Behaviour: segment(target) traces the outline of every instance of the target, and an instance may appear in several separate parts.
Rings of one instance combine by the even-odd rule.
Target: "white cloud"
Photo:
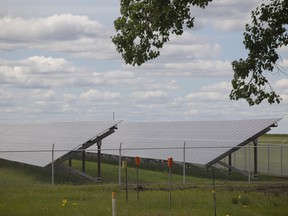
[[[119,70],[115,71],[110,71],[103,73],[94,73],[93,75],[97,77],[103,77],[109,79],[131,79],[135,78],[135,74],[133,72],[129,71],[124,71]]]
[[[231,64],[229,61],[211,60],[206,60],[201,60],[178,62],[174,62],[156,63],[158,62],[152,63],[148,63],[144,65],[140,68],[134,69],[139,71],[144,72],[152,76],[174,76],[178,77],[180,76],[187,77],[185,76],[196,77],[232,77],[232,71]],[[132,70],[129,66],[128,69]]]
[[[250,23],[250,15],[252,11],[258,6],[263,3],[262,0],[220,0],[218,1],[213,1],[203,10],[195,8],[192,9],[193,14],[195,14],[196,20],[196,25],[198,22],[200,26],[204,27],[208,25],[213,26],[219,31],[243,31],[246,23]]]
[[[91,80],[92,83],[98,84],[111,86],[120,87],[123,89],[137,90],[138,89],[153,89],[162,90],[166,89],[171,90],[176,89],[178,88],[177,83],[173,80],[168,79],[170,80],[163,79],[159,80],[154,78],[150,78],[147,74],[138,71],[138,73],[136,68],[126,67],[127,70],[121,70],[101,72],[94,72],[92,77]],[[132,72],[133,68],[135,71]]]
[[[192,92],[185,96],[184,101],[184,102],[188,104],[188,108],[190,106],[194,107],[195,104],[199,104],[196,106],[200,109],[199,111],[203,112],[205,110],[211,110],[215,109],[214,111],[215,113],[220,112],[221,107],[225,104],[229,104],[231,102],[229,98],[229,92],[231,91],[231,87],[230,83],[226,82],[220,82],[210,85],[205,85],[201,87],[201,89],[195,92]],[[199,106],[200,103],[200,108]]]
[[[34,100],[42,101],[53,100],[55,99],[55,92],[52,90],[45,90],[35,89],[37,90],[32,90],[31,94],[31,98]]]
[[[225,93],[230,91],[232,87],[231,84],[232,83],[227,82],[223,81],[225,82],[221,82],[210,85],[206,85],[202,86],[201,90],[202,89],[204,91],[211,91],[209,92],[216,91],[221,91],[225,92]]]
[[[105,91],[103,92],[99,91],[95,89],[91,89],[81,94],[79,97],[80,100],[88,101],[92,101],[97,100],[101,102],[102,101],[109,101],[117,99],[120,99],[121,97],[120,93],[116,92]]]
[[[284,89],[284,90],[288,89],[288,79],[281,79],[277,81],[276,80],[275,87],[277,88]]]
[[[0,20],[0,36],[1,40],[15,42],[27,42],[37,40],[35,41],[43,40],[41,41],[54,40],[75,40],[79,38],[86,37],[96,37],[102,34],[103,27],[98,21],[94,21],[90,20],[87,16],[83,16],[68,14],[61,14],[59,15],[55,15],[44,18],[36,18],[24,19],[20,17],[5,17]]]
[[[173,76],[177,77],[181,76],[202,77],[232,77],[232,69],[231,62],[227,60],[219,60],[219,56],[221,53],[222,47],[217,43],[211,42],[208,37],[204,37],[196,36],[188,32],[184,32],[184,34],[180,36],[172,36],[171,39],[164,47],[161,51],[160,55],[157,59],[147,62],[139,67],[135,67],[128,65],[122,65],[123,69],[138,72],[145,73],[150,76]]]
[[[223,101],[221,102],[227,101],[227,95],[221,94],[223,93],[215,92],[199,92],[195,93],[192,93],[187,95],[186,98],[187,101],[195,101],[200,102],[198,101],[205,102],[210,101],[208,102],[217,101]]]
[[[85,87],[100,86],[117,88],[133,90],[142,89],[165,90],[163,89],[173,90],[178,88],[176,80],[166,79],[149,78],[146,74],[122,70],[116,70],[97,72],[85,67],[76,66],[72,63],[63,58],[56,58],[40,56],[33,56],[26,59],[12,61],[0,60],[0,78],[2,85],[19,88],[59,88],[76,87],[80,88]]]
[[[163,50],[163,56],[167,57],[168,55],[172,56],[173,55],[175,59],[174,60],[182,61],[187,60],[201,59],[204,58],[209,59],[209,58],[217,56],[220,52],[221,48],[218,44],[214,44],[214,45],[206,43],[207,44],[200,44],[194,43],[196,44],[167,44],[167,45]]]
[[[162,91],[149,91],[145,92],[137,91],[138,92],[134,92],[129,96],[132,98],[136,100],[151,100],[149,99],[156,100],[154,99],[160,100],[165,99],[169,96],[168,95],[166,92]]]
[[[29,58],[17,61],[12,61],[2,60],[0,66],[0,76],[2,84],[3,84],[20,88],[20,87],[39,88],[58,87],[66,85],[74,85],[78,82],[77,78],[80,74],[78,73],[81,72],[69,62],[62,58],[57,58],[38,56],[34,56]],[[73,76],[70,75],[73,74]]]
[[[22,65],[30,68],[31,72],[38,73],[52,73],[50,72],[58,73],[62,73],[62,69],[63,71],[65,68],[65,72],[71,72],[75,71],[75,69],[70,62],[69,62],[63,58],[56,58],[40,56],[33,56],[19,62]]]
[[[3,50],[14,50],[18,48],[33,49],[42,49],[60,52],[65,52],[76,57],[92,59],[119,59],[120,57],[117,53],[115,47],[111,41],[110,35],[113,35],[96,20],[92,20],[86,16],[67,14],[60,14],[58,15],[54,15],[42,18],[27,18],[25,19],[21,17],[4,17],[0,19],[0,48]]]
[[[76,95],[68,93],[64,93],[62,96],[63,100],[66,102],[72,102],[77,100],[78,98]]]
[[[174,90],[179,89],[179,86],[177,82],[175,81],[177,80],[171,80],[165,81],[165,80],[161,82],[156,82],[147,86],[147,89],[156,90],[154,89],[170,90]]]
[[[214,24],[215,28],[219,30],[226,31],[235,31],[239,30],[244,31],[245,29],[245,24],[249,22],[249,19],[245,19],[247,20],[243,22],[243,20],[241,19],[235,19],[233,20],[224,20],[216,21]]]
[[[86,38],[86,37],[71,41],[72,40],[62,41],[52,41],[49,43],[49,47],[41,45],[35,45],[36,48],[40,48],[49,49],[53,51],[61,52],[65,52],[72,56],[77,58],[94,59],[98,60],[115,59],[119,60],[120,58],[120,54],[116,52],[116,49],[109,36],[108,34],[107,36],[103,37],[98,37]]]

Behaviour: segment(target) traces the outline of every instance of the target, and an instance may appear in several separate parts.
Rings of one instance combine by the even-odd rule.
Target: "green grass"
[[[50,170],[14,163],[0,161],[0,216],[20,215],[25,216],[46,216],[50,215],[57,216],[80,216],[111,215],[111,193],[115,190],[117,199],[117,216],[148,216],[152,215],[159,216],[174,216],[213,215],[213,203],[212,182],[211,178],[198,178],[194,176],[187,177],[187,184],[181,185],[182,177],[176,174],[177,170],[172,175],[172,208],[170,212],[169,207],[168,176],[166,169],[155,171],[139,169],[139,178],[144,188],[140,193],[139,203],[136,198],[137,194],[133,186],[135,183],[135,169],[131,166],[128,171],[129,177],[129,186],[128,201],[126,203],[124,185],[119,188],[117,184],[118,178],[118,167],[111,164],[103,164],[102,169],[102,174],[104,183],[96,184],[77,185],[70,176],[56,175],[56,185],[51,185]],[[287,215],[288,193],[287,195],[288,183],[286,179],[281,178],[279,179],[272,179],[272,182],[253,182],[249,185],[247,182],[216,179],[217,215],[253,216],[264,215]],[[87,172],[91,172],[95,173],[96,167],[95,163],[87,162],[86,166]],[[73,160],[73,165],[80,166],[79,162]]]
[[[261,143],[278,144],[288,144],[288,135],[286,134],[266,134],[262,135],[259,139],[260,144]]]
[[[51,186],[51,170],[0,160],[0,216],[51,216],[80,216],[111,215],[111,193],[115,190],[117,199],[117,216],[183,216],[214,215],[211,172],[192,165],[187,169],[186,185],[182,185],[182,166],[174,163],[172,173],[172,210],[169,209],[168,172],[166,164],[156,163],[141,163],[139,171],[139,182],[143,189],[140,193],[140,200],[137,202],[137,193],[135,189],[136,179],[136,172],[133,161],[128,162],[128,179],[129,185],[128,202],[126,202],[126,192],[124,186],[118,187],[118,171],[117,160],[113,161],[103,158],[102,171],[103,184],[84,184],[83,179],[77,179],[67,174],[56,173],[55,178],[56,185]],[[263,176],[256,182],[247,183],[247,178],[234,174],[228,177],[216,172],[217,215],[242,216],[272,215],[277,216],[287,215],[288,191],[288,179],[272,176]],[[86,172],[93,176],[97,176],[97,165],[92,161],[86,161]],[[261,137],[262,141],[277,140],[283,142],[288,136],[275,136],[267,135],[267,137]],[[73,168],[81,170],[81,162],[73,159]],[[278,157],[277,153],[271,155],[274,159]],[[124,181],[124,170],[122,176],[122,184]]]

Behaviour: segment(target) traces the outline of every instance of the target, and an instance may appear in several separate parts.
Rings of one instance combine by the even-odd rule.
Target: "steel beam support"
[[[101,180],[102,176],[101,178],[101,150],[102,140],[99,140],[97,143],[98,152],[98,156],[97,160],[98,158],[98,164],[97,162],[98,166],[98,180]]]
[[[82,172],[85,173],[86,171],[86,165],[85,167],[86,163],[86,159],[85,156],[86,156],[85,154],[85,150],[82,150]]]
[[[228,162],[229,166],[230,166],[228,169],[228,175],[232,175],[232,169],[230,167],[232,167],[232,156],[230,153],[228,157]]]
[[[258,138],[253,141],[254,149],[254,177],[253,175],[254,179],[257,179],[258,177],[258,162],[257,164],[258,158],[258,151],[257,153],[258,147],[257,149],[258,142]]]

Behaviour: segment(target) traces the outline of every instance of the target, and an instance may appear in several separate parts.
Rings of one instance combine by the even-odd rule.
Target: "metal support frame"
[[[258,142],[258,138],[253,141],[254,149],[254,174],[253,178],[256,179],[258,178],[258,162],[257,164],[258,159],[258,155],[257,150],[258,150],[257,146]]]
[[[85,173],[86,171],[86,156],[85,158],[86,154],[85,150],[82,150],[81,155],[82,153],[82,172]]]
[[[97,163],[98,165],[98,180],[101,180],[102,176],[101,175],[101,150],[102,140],[100,140],[97,142],[97,146],[98,152],[97,151],[98,155],[98,159],[97,157],[98,161]]]
[[[230,166],[227,164],[221,161],[219,161],[216,163],[222,166],[232,170],[232,171],[236,172],[245,176],[249,176],[248,175],[246,171],[243,171],[232,166]],[[216,169],[216,167],[213,167],[213,169]]]
[[[232,175],[232,168],[231,170],[232,164],[232,156],[233,155],[229,154],[228,159],[229,168],[228,169],[228,175]]]
[[[231,149],[225,153],[214,159],[204,166],[206,166],[208,168],[212,166],[214,164],[231,154],[236,151],[240,149],[241,149],[241,147],[245,146],[250,143],[252,142],[259,137],[264,134],[271,130],[271,128],[270,127],[275,127],[275,124],[274,124],[269,127],[263,130],[256,134],[252,137],[239,144],[238,146]]]
[[[77,154],[78,154],[79,151],[81,151],[82,161],[82,173],[84,174],[86,170],[85,162],[86,162],[85,154],[85,150],[90,147],[96,143],[97,143],[98,149],[98,181],[100,180],[101,182],[101,163],[100,159],[99,154],[101,155],[101,148],[102,140],[113,133],[114,133],[117,128],[117,125],[115,125],[98,135],[86,142],[81,145],[78,148],[71,151],[60,158],[53,163],[53,166],[62,164],[65,161],[69,159],[69,164],[70,166],[70,161],[73,156]]]
[[[78,148],[73,151],[70,152],[63,156],[57,160],[55,161],[55,165],[59,165],[60,164],[64,161],[65,161],[78,153],[79,151],[84,150],[90,147],[99,141],[102,140],[113,133],[114,133],[117,128],[117,127],[115,124],[114,126],[108,129],[108,130],[97,136],[84,143]]]

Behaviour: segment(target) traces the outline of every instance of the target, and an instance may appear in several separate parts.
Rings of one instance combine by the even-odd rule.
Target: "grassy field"
[[[262,135],[259,139],[260,144],[261,143],[278,144],[288,144],[288,135],[286,134],[266,134]]]
[[[139,169],[139,178],[142,189],[140,192],[140,201],[136,200],[137,194],[135,188],[135,170],[132,166],[128,170],[129,179],[128,202],[126,202],[126,192],[123,185],[120,187],[116,184],[118,179],[118,166],[111,164],[103,164],[102,169],[103,183],[99,184],[88,184],[80,185],[68,175],[62,175],[56,174],[55,179],[56,185],[51,186],[51,170],[45,169],[15,163],[11,163],[4,161],[0,161],[0,215],[3,216],[35,216],[52,216],[66,216],[79,216],[112,215],[111,210],[111,193],[115,190],[117,199],[117,215],[120,216],[148,216],[152,215],[159,216],[214,215],[213,198],[213,190],[211,178],[200,178],[191,176],[187,177],[187,184],[181,184],[182,176],[175,174],[178,170],[172,171],[172,207],[170,211],[169,209],[168,175],[166,170],[161,170],[159,166],[156,171]],[[287,215],[288,209],[288,180],[284,178],[265,178],[260,181],[248,184],[247,182],[227,179],[216,179],[217,215],[232,216],[284,215]],[[87,162],[86,167],[88,173],[95,173],[96,164],[92,162]],[[80,162],[73,161],[74,167],[80,167]],[[212,173],[205,173],[209,177]]]
[[[137,202],[136,179],[136,173],[133,161],[128,163],[128,201],[126,201],[126,192],[123,184],[118,187],[118,171],[117,160],[107,163],[103,157],[102,172],[102,183],[87,184],[83,179],[77,179],[70,175],[56,172],[55,177],[55,185],[51,185],[51,169],[46,169],[0,160],[0,216],[61,216],[93,216],[112,215],[111,208],[111,193],[116,191],[117,203],[117,216],[195,216],[214,215],[214,194],[211,176],[211,172],[192,165],[186,170],[187,176],[185,185],[182,184],[182,166],[174,163],[172,173],[172,207],[170,211],[169,207],[168,174],[166,165],[155,163],[142,163],[139,170],[140,200]],[[288,179],[271,176],[261,176],[259,180],[248,183],[246,178],[235,174],[228,176],[216,172],[216,201],[217,215],[230,216],[252,216],[264,215],[283,216],[288,214]],[[260,138],[260,142],[274,144],[287,143],[287,135],[265,135]],[[89,160],[86,164],[86,172],[93,176],[97,176],[97,164]],[[73,159],[73,168],[81,170],[81,163]],[[280,154],[271,154],[271,159],[278,160]],[[122,174],[122,184],[125,178]]]

